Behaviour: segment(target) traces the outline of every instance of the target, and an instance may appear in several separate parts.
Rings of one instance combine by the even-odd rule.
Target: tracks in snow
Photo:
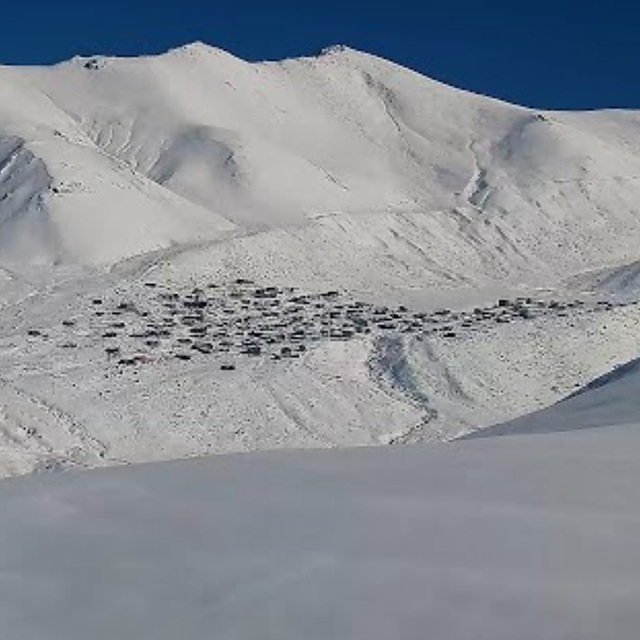
[[[436,410],[431,407],[429,399],[418,386],[413,378],[412,371],[407,359],[406,345],[402,338],[382,336],[375,341],[368,363],[369,372],[372,378],[378,381],[380,385],[395,395],[399,395],[405,400],[424,411],[424,418],[420,423],[411,426],[401,433],[396,435],[389,440],[389,444],[411,444],[423,442],[432,434],[430,424],[438,415]]]
[[[98,461],[107,459],[108,446],[89,433],[86,427],[72,416],[50,402],[4,379],[0,379],[0,406],[3,410],[1,431],[9,446],[21,452],[28,452],[36,461],[36,470],[53,470],[70,466],[83,466],[90,463],[93,467]]]

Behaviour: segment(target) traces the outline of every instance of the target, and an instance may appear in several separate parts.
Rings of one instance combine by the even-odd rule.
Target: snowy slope
[[[24,254],[54,255],[84,263],[102,263],[174,243],[215,237],[223,225],[218,215],[251,235],[241,242],[201,248],[198,263],[238,270],[250,268],[255,255],[276,254],[270,272],[280,280],[298,271],[309,280],[365,287],[481,284],[490,281],[550,280],[589,269],[611,267],[637,260],[640,137],[634,112],[540,113],[449,88],[379,58],[337,47],[318,57],[254,65],[198,42],[160,56],[134,59],[79,58],[48,68],[3,68],[0,130],[5,139],[22,139],[60,190],[53,196],[43,188],[45,170],[33,188],[38,194],[43,240],[53,246],[35,247]],[[125,229],[128,241],[118,245],[114,236]],[[364,262],[369,272],[356,276]]]
[[[636,360],[620,365],[610,372],[598,378],[564,400],[548,408],[496,426],[480,430],[466,437],[470,438],[520,434],[527,434],[553,432],[615,425],[636,424],[640,415],[640,360]]]
[[[541,409],[640,353],[638,305],[638,280],[640,257],[640,114],[628,111],[581,113],[539,112],[453,89],[374,56],[338,47],[316,57],[251,64],[198,42],[153,58],[76,58],[51,67],[0,67],[0,399],[0,475],[80,465],[90,466],[259,449],[356,446],[446,439]],[[395,332],[306,342],[297,359],[274,360],[267,352],[223,374],[226,350],[207,360],[181,361],[180,324],[158,314],[146,322],[173,322],[172,335],[143,343],[131,337],[159,330],[130,315],[123,324],[91,307],[94,298],[150,304],[148,279],[173,292],[232,283],[239,278],[311,294],[338,288],[346,304],[363,301],[390,312],[402,304],[405,316],[446,307],[471,317],[475,305],[492,307],[501,296],[596,303],[595,295],[617,303],[590,314],[571,307],[561,314],[504,324],[492,319],[447,336],[419,322],[420,331],[406,323]],[[220,331],[234,333],[237,350],[249,331],[235,310]],[[130,370],[104,354],[108,350],[141,359],[144,365]]]
[[[367,54],[336,47],[317,57],[253,64],[198,42],[159,56],[134,59],[78,58],[47,68],[0,68],[0,476],[260,450],[389,446],[367,451],[260,453],[15,479],[0,484],[0,626],[2,637],[38,640],[177,638],[417,638],[493,640],[637,638],[640,567],[637,560],[638,395],[640,344],[640,112],[542,113],[459,91]],[[399,445],[451,439],[481,428],[475,435],[515,435],[408,448]]]
[[[425,429],[419,434],[418,440],[450,438],[480,427],[484,428],[531,413],[551,405],[640,354],[640,309],[635,305],[616,309],[608,313],[577,315],[502,325],[483,332],[462,333],[454,339],[438,338],[383,341],[378,347],[372,365],[374,375],[378,375],[385,387],[404,397],[414,397],[430,417]]]
[[[377,639],[502,640],[564,640],[568,638],[635,640],[640,619],[636,600],[640,584],[640,565],[637,549],[640,428],[632,426],[470,441],[425,448],[421,447],[360,451],[266,454],[238,456],[4,481],[0,488],[0,623],[5,637],[26,640],[146,640],[220,638],[230,639]]]
[[[241,308],[251,296],[234,297],[234,285],[212,298],[202,326],[206,336],[193,340],[198,327],[183,324],[188,314],[165,300],[176,288],[147,287],[114,273],[73,283],[64,281],[7,306],[0,314],[0,355],[4,365],[0,380],[0,476],[81,466],[88,467],[195,456],[204,454],[287,448],[325,448],[412,443],[446,439],[541,409],[568,395],[591,380],[639,354],[640,306],[602,306],[592,303],[565,310],[530,311],[534,318],[513,317],[505,324],[503,307],[488,307],[486,320],[474,320],[474,309],[442,317],[436,312],[402,312],[417,329],[406,324],[384,331],[372,320],[382,309],[367,310],[368,330],[343,339],[340,328],[347,324],[341,309],[354,298],[342,297],[315,315],[315,304],[291,314],[298,292],[289,293],[289,301],[246,314]],[[335,313],[335,336],[321,337],[317,322],[326,322]],[[246,342],[261,345],[258,356],[246,356]],[[273,328],[254,330],[264,326],[266,312],[275,317]],[[292,335],[294,330],[306,332],[301,340]],[[194,350],[198,340],[204,345],[204,353]],[[255,319],[250,327],[243,322],[248,316]],[[279,356],[289,349],[295,357]],[[132,311],[120,311],[123,303]]]
[[[97,148],[68,116],[55,107],[47,97],[14,69],[0,68],[0,217],[2,228],[0,251],[4,262],[12,268],[22,270],[31,263],[43,263],[47,266],[60,263],[85,264],[112,262],[131,255],[167,246],[173,243],[214,238],[234,226],[210,212],[164,189]]]

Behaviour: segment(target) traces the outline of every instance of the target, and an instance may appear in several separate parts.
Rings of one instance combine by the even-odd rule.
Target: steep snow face
[[[94,144],[69,116],[58,109],[47,96],[35,89],[20,70],[0,68],[0,222],[2,226],[0,256],[5,264],[19,270],[32,263],[89,265],[99,263],[111,263],[130,256],[179,243],[213,239],[234,229],[232,224],[133,171],[121,161],[108,155]]]
[[[57,253],[55,242],[55,232],[51,227],[43,202],[43,196],[51,187],[51,178],[44,163],[25,147],[25,140],[11,136],[0,138],[0,254],[11,257],[17,262],[26,254],[37,262]]]
[[[133,59],[77,58],[50,68],[2,69],[3,81],[15,95],[0,108],[0,123],[10,136],[22,122],[20,109],[5,113],[35,95],[28,110],[32,127],[23,137],[29,144],[57,131],[55,150],[39,144],[37,153],[52,176],[65,182],[74,195],[55,202],[56,242],[70,259],[84,263],[106,262],[178,243],[198,243],[204,263],[212,262],[206,239],[213,240],[219,257],[219,231],[234,225],[251,239],[223,249],[225,266],[241,271],[266,245],[280,263],[271,265],[274,278],[285,279],[290,271],[308,273],[312,279],[351,286],[350,277],[366,263],[368,273],[360,276],[362,288],[395,285],[400,278],[407,287],[442,286],[557,279],[571,273],[618,266],[638,260],[640,176],[638,115],[630,112],[540,113],[453,89],[381,59],[344,48],[332,48],[319,57],[251,64],[206,45],[195,44],[155,57]],[[126,242],[104,240],[127,229]],[[61,150],[64,146],[66,166],[55,161]],[[324,236],[325,250],[318,256],[319,235]],[[91,192],[90,205],[77,192]],[[84,169],[82,177],[64,177]]]

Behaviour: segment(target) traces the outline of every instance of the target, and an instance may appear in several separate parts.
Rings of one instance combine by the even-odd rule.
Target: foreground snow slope
[[[637,551],[640,424],[601,428],[555,434],[494,438],[427,447],[235,456],[4,481],[0,486],[0,622],[6,638],[64,640],[168,640],[210,637],[232,639],[422,639],[429,636],[440,640],[589,639],[635,640],[640,619],[636,600],[640,587],[640,562]]]

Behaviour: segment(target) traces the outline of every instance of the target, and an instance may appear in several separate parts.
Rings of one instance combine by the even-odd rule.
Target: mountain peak
[[[320,51],[319,56],[333,56],[342,54],[347,53],[352,53],[356,51],[346,45],[340,44],[335,44],[325,47]]]
[[[171,48],[166,52],[167,54],[178,53],[194,54],[207,53],[213,51],[223,51],[202,41],[197,40],[195,41],[186,43],[176,47]]]

